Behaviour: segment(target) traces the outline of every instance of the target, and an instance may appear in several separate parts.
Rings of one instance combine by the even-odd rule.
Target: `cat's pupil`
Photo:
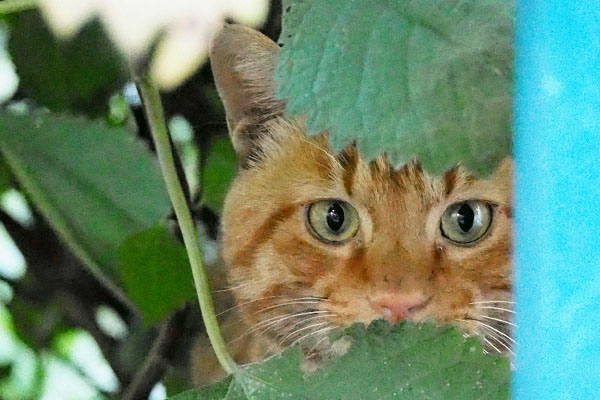
[[[459,226],[463,232],[468,232],[472,228],[474,220],[475,215],[473,210],[470,206],[465,203],[459,209],[457,213],[457,221]]]
[[[336,232],[342,227],[344,220],[344,213],[343,209],[339,203],[333,203],[329,208],[327,214],[327,223],[329,227],[332,231]]]

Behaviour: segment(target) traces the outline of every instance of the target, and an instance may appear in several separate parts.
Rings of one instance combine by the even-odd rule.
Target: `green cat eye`
[[[473,243],[482,238],[488,230],[491,224],[492,216],[492,211],[488,203],[478,200],[468,200],[463,202],[453,204],[447,208],[442,216],[440,224],[442,235],[451,241],[460,244],[468,244]]]
[[[359,227],[359,218],[356,209],[347,202],[339,200],[322,200],[311,204],[308,209],[308,214],[307,218],[311,233],[321,240],[327,243],[339,243],[347,240],[355,236]]]

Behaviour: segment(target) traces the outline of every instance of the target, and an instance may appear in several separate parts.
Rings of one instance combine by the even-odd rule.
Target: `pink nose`
[[[369,299],[370,304],[386,319],[391,322],[395,323],[405,319],[413,312],[423,307],[425,303],[425,299],[422,295],[404,294],[387,294]]]

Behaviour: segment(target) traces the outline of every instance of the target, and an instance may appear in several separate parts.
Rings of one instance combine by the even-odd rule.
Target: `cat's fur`
[[[273,75],[278,46],[257,32],[230,24],[214,40],[211,50],[211,60],[217,86],[226,108],[231,137],[242,165],[225,201],[222,229],[222,253],[237,306],[235,311],[242,324],[228,334],[235,343],[237,357],[246,362],[253,361],[305,337],[313,337],[315,346],[332,327],[343,327],[356,322],[368,323],[384,316],[377,299],[404,297],[418,300],[419,304],[407,318],[415,321],[428,320],[459,325],[468,332],[481,335],[491,349],[507,350],[511,343],[509,338],[512,302],[511,271],[511,162],[506,160],[488,179],[477,179],[460,167],[453,168],[441,177],[430,176],[415,162],[394,169],[383,156],[372,162],[363,161],[353,145],[339,154],[330,151],[325,134],[308,138],[303,120],[286,118],[283,102],[275,99],[276,84]],[[358,233],[353,239],[338,245],[324,243],[311,234],[307,225],[307,205],[321,199],[339,199],[350,203],[358,212],[360,223]],[[493,215],[491,228],[484,238],[472,245],[462,246],[450,242],[440,233],[440,218],[448,206],[469,199],[480,199],[491,205]]]

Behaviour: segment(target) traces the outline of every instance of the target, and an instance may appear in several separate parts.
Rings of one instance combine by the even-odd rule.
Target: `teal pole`
[[[514,399],[600,399],[600,2],[596,0],[520,0],[517,7],[515,128],[515,284],[517,308],[517,353],[513,387]]]

